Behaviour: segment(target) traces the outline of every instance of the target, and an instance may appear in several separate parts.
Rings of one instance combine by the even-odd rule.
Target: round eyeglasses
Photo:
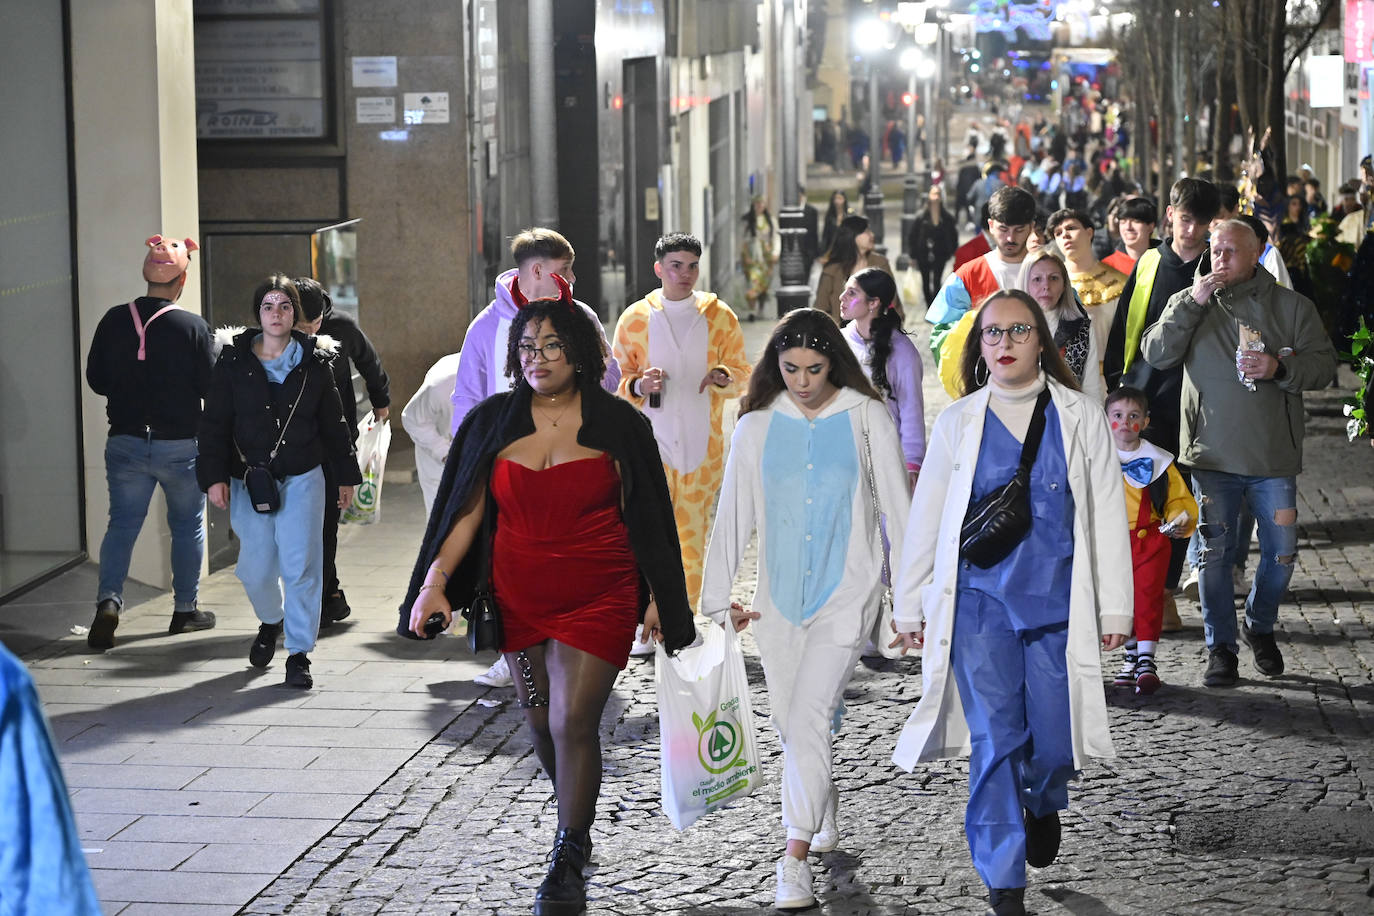
[[[542,354],[544,360],[550,362],[558,360],[564,353],[566,349],[565,345],[558,341],[550,341],[540,347],[527,344],[518,344],[517,349],[520,360],[526,363],[535,359],[536,354]]]
[[[986,326],[981,329],[981,337],[984,343],[994,346],[1000,343],[1004,334],[1009,335],[1012,342],[1020,344],[1028,341],[1034,328],[1032,325],[1024,323],[1015,323],[1006,328],[999,327],[994,325]]]

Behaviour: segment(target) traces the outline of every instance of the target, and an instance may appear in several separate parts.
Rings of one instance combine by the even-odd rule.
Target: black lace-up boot
[[[549,855],[547,875],[537,891],[534,906],[534,916],[578,916],[586,911],[586,893],[583,872],[589,852],[589,831],[585,829],[559,828],[553,848]]]

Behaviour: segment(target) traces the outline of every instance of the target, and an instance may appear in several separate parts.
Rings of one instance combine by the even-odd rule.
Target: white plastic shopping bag
[[[370,410],[359,423],[359,437],[357,443],[357,457],[363,481],[356,489],[353,502],[341,515],[340,523],[367,524],[375,522],[379,516],[380,497],[387,454],[392,435],[389,420],[378,423]]]
[[[657,649],[655,675],[660,724],[662,801],[666,815],[677,829],[683,830],[703,815],[753,793],[762,781],[757,732],[739,638],[712,621],[698,624],[699,642],[670,658],[660,644]]]

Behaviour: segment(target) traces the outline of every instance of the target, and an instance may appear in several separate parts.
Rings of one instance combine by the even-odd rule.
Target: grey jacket
[[[1286,477],[1301,473],[1304,424],[1303,390],[1326,387],[1336,370],[1336,353],[1311,300],[1276,283],[1266,270],[1258,269],[1252,279],[1217,292],[1206,305],[1198,305],[1187,288],[1169,298],[1160,319],[1147,329],[1142,339],[1142,357],[1151,365],[1162,370],[1180,365],[1184,367],[1178,459],[1192,467],[1249,476]],[[1279,380],[1258,380],[1252,392],[1236,376],[1236,350],[1239,343],[1239,321],[1261,332],[1266,352],[1275,355],[1289,347],[1293,353],[1281,359],[1287,376]]]

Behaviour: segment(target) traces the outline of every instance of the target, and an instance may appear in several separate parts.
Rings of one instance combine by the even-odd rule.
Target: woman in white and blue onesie
[[[705,567],[701,609],[716,622],[741,630],[753,620],[775,724],[784,748],[782,810],[788,849],[777,865],[777,907],[803,908],[814,904],[807,854],[832,850],[839,842],[834,819],[837,801],[831,778],[831,738],[843,693],[877,613],[884,552],[873,498],[888,521],[894,569],[910,501],[905,462],[896,427],[833,320],[823,310],[793,310],[780,321],[753,373],[733,437]],[[759,536],[759,576],[751,612],[731,602],[732,587],[742,557],[755,529]]]
[[[1111,434],[1098,400],[1082,393],[1059,353],[1043,312],[1026,292],[1002,290],[989,296],[977,313],[960,365],[964,394],[935,423],[916,490],[897,578],[894,624],[909,646],[923,645],[922,697],[901,735],[893,761],[909,771],[918,762],[964,755],[970,758],[965,830],[974,866],[989,889],[992,915],[1023,916],[1027,864],[1045,868],[1057,856],[1060,834],[1059,812],[1068,806],[1068,783],[1089,756],[1112,756],[1098,648],[1116,649],[1131,629],[1133,608],[1124,497]],[[1030,530],[1008,555],[985,569],[961,552],[961,527],[970,506],[1012,479],[1036,424],[1044,431],[1029,476]]]

